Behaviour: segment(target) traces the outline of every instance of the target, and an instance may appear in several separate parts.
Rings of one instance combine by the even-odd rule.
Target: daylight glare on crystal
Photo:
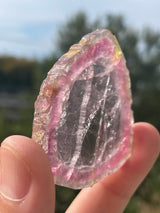
[[[72,188],[78,189],[90,186],[109,174],[114,172],[122,166],[129,157],[131,153],[132,143],[132,127],[133,117],[131,107],[131,97],[129,73],[126,64],[125,59],[117,41],[110,31],[102,29],[103,30],[97,30],[83,37],[79,43],[72,46],[68,52],[60,58],[49,72],[46,79],[42,82],[39,95],[35,103],[35,109],[33,127],[33,139],[42,146],[49,158],[52,170],[56,184]]]

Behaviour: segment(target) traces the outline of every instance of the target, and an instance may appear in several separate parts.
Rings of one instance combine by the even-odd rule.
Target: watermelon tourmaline
[[[69,51],[60,58],[49,72],[41,86],[39,95],[35,103],[35,109],[33,125],[33,139],[42,146],[49,158],[52,170],[56,184],[76,189],[87,187],[95,183],[107,175],[116,171],[124,164],[131,154],[132,142],[132,134],[133,114],[131,108],[132,100],[131,96],[129,72],[126,66],[126,62],[122,52],[116,39],[109,30],[104,29],[100,29],[84,36],[79,43],[72,46]]]

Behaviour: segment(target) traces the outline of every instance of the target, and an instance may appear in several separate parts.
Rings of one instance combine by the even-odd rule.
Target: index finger
[[[160,151],[160,139],[158,131],[151,125],[146,123],[138,123],[133,126],[134,133],[133,152],[131,158],[126,162],[124,166],[115,173],[108,176],[96,184],[91,188],[89,188],[82,190],[66,212],[69,213],[86,213],[84,212],[91,213],[97,213],[97,212],[101,213],[105,212],[110,213],[119,213],[123,211],[127,204],[130,198],[133,194],[139,185],[152,167],[158,156]]]

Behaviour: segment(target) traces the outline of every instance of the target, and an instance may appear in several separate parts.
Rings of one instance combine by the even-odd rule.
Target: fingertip
[[[54,183],[49,161],[47,156],[39,144],[35,143],[32,139],[24,136],[18,135],[14,135],[10,136],[3,141],[1,145],[1,149],[9,150],[14,154],[16,158],[25,164],[31,173],[31,184],[28,193],[25,197],[25,202],[23,201],[18,203],[10,200],[7,201],[0,197],[0,211],[6,209],[10,209],[6,212],[31,212],[29,213],[36,212],[45,212],[44,208],[48,212],[54,212]],[[15,170],[19,169],[19,166],[14,166]],[[12,180],[12,172],[10,177]],[[21,187],[22,184],[18,186]],[[20,176],[18,175],[17,179]]]
[[[140,139],[146,138],[145,139],[149,136],[149,138],[151,138],[156,142],[159,147],[160,145],[159,141],[160,139],[160,135],[158,130],[151,124],[144,122],[138,122],[133,125],[134,135]]]
[[[135,123],[133,127],[134,137],[134,142],[133,147],[135,151],[136,148],[138,152],[139,149],[139,152],[143,153],[144,151],[145,149],[145,153],[144,154],[148,155],[149,157],[152,156],[156,159],[158,156],[160,152],[160,136],[158,130],[152,125],[148,123],[142,122],[138,122],[140,123]]]
[[[31,138],[25,136],[19,135],[11,135],[13,136],[8,136],[7,138],[2,141],[1,146],[2,147],[7,146],[9,146],[7,145],[12,146],[16,148],[23,149],[21,150],[25,151],[24,146],[26,147],[26,146],[30,148],[33,147],[31,148],[35,147],[37,149],[41,149],[39,144],[35,143],[35,141]]]
[[[20,135],[12,135],[10,136],[9,136],[3,140],[2,144],[10,142],[15,141],[15,142],[19,140],[27,141],[29,141],[27,142],[32,141],[32,139],[28,137]]]
[[[134,179],[137,183],[142,181],[147,174],[150,170],[158,157],[158,156],[160,152],[160,138],[158,130],[152,125],[147,123],[141,122],[133,124],[133,144],[132,155],[120,170],[121,171],[123,171],[129,178],[131,175],[131,179]]]
[[[13,135],[8,137],[1,143],[1,147],[10,147],[16,151],[16,150],[20,152],[26,159],[30,161],[34,161],[38,159],[44,162],[44,164],[48,164],[50,168],[49,161],[49,160],[47,156],[41,146],[37,143],[31,138],[25,136],[19,135]]]
[[[44,151],[39,144],[35,142],[32,138],[29,138],[25,136],[17,135],[7,137],[3,142],[2,141],[1,148],[9,148],[18,155],[20,155],[22,159],[23,158],[25,162],[31,166],[32,173],[36,175],[44,172],[43,171],[43,170],[47,170],[47,173],[49,173],[51,177],[52,174],[48,157]]]

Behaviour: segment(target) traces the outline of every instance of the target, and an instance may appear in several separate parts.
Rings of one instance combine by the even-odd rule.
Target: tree
[[[89,23],[87,16],[84,12],[79,12],[74,16],[69,19],[67,23],[66,23],[60,28],[58,36],[57,47],[61,54],[62,54],[68,51],[71,45],[78,42],[81,38],[84,35],[92,31],[95,27],[97,23],[97,22],[93,24]]]
[[[37,68],[38,64],[37,62],[33,60],[29,60],[22,58],[16,58],[7,56],[5,57],[1,57],[0,60],[0,88],[2,91],[3,87],[6,91],[15,92],[20,92],[26,90],[33,90],[34,88],[34,73]]]

